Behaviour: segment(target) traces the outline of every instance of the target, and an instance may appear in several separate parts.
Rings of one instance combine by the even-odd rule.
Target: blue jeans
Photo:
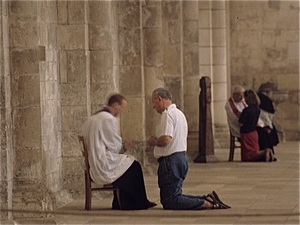
[[[188,171],[189,165],[187,157],[185,153],[178,153],[165,157],[159,158],[158,179],[158,183],[160,190],[160,195],[161,203],[165,209],[180,210],[197,210],[201,209],[203,205],[205,200],[205,196],[200,196],[182,195],[182,187]]]

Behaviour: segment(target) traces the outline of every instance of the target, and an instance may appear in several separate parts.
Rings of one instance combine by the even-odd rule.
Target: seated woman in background
[[[260,151],[258,135],[256,129],[260,113],[259,105],[260,101],[257,95],[254,91],[250,89],[245,91],[244,94],[245,100],[248,106],[243,110],[239,118],[240,129],[241,139],[241,160],[245,162],[258,161],[265,161],[267,162],[275,160],[271,149],[267,148]]]

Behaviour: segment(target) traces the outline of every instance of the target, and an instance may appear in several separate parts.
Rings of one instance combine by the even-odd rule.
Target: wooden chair
[[[240,142],[238,141],[237,137],[233,136],[230,131],[230,150],[229,157],[229,161],[233,161],[235,148],[241,148]]]
[[[92,191],[112,191],[117,193],[117,197],[120,208],[121,210],[120,192],[119,188],[112,184],[106,184],[101,187],[98,187],[92,188],[92,182],[93,182],[90,176],[90,167],[88,159],[88,153],[87,144],[85,139],[84,136],[82,136],[78,135],[79,141],[82,145],[83,149],[82,153],[83,153],[85,164],[85,210],[91,210],[91,203]]]

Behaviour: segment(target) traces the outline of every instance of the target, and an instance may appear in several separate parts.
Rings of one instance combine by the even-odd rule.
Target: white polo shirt
[[[157,158],[170,155],[176,152],[181,152],[187,150],[187,143],[188,127],[186,119],[184,114],[178,109],[177,109],[175,104],[171,104],[161,115],[160,121],[156,128],[156,137],[158,138],[162,136],[170,136],[172,137],[171,141],[168,145],[164,147],[160,147],[156,146],[154,148],[154,157]]]

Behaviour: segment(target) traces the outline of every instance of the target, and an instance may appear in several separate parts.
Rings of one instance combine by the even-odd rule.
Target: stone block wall
[[[279,90],[285,91],[289,91],[289,95],[288,100],[278,105],[276,115],[278,123],[281,124],[282,128],[285,132],[286,140],[299,140],[299,41],[299,1],[272,1],[250,2],[234,1],[230,3],[230,19],[231,25],[230,29],[231,79],[231,85],[239,84],[257,91],[259,87],[262,83],[271,82],[276,84]]]
[[[88,118],[87,101],[87,70],[86,39],[86,4],[82,1],[59,1],[57,4],[57,46],[59,61],[59,77],[61,113],[61,143],[62,177],[63,187],[68,190],[71,194],[75,195],[84,190],[84,185],[83,172],[80,166],[79,160],[80,154],[77,135],[81,133],[81,129],[82,123]]]

